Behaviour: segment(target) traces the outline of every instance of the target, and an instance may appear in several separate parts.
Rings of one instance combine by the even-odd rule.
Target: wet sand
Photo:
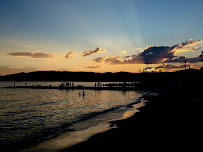
[[[153,96],[147,96],[145,97],[148,101],[144,107],[139,108],[140,112],[137,113],[131,117],[126,119],[112,121],[112,126],[114,125],[118,126],[112,129],[105,132],[97,134],[93,136],[86,141],[73,146],[62,151],[72,152],[89,151],[123,151],[159,151],[163,152],[170,151],[168,152],[181,151],[202,151],[202,146],[200,142],[201,138],[200,132],[202,131],[202,124],[201,120],[202,108],[202,98],[200,90],[197,88],[193,89],[186,87],[178,87],[177,85],[173,85],[162,92],[157,97]]]

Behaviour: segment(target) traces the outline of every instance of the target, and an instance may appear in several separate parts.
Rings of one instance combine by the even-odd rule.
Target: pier
[[[122,87],[124,86],[120,87],[121,86],[115,87],[109,87],[105,86],[101,87],[88,87],[82,86],[76,87],[56,86],[8,86],[3,88],[12,89],[52,89],[67,90],[119,90],[126,91],[135,90],[139,89],[136,87],[128,86]]]

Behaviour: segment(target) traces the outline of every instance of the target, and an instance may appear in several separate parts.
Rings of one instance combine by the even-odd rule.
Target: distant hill
[[[3,76],[0,77],[0,80],[3,81],[86,81],[90,82],[99,81],[125,81],[127,80],[132,81],[136,81],[135,79],[135,75],[138,75],[134,73],[121,72],[117,73],[109,73],[111,72],[106,73],[102,73],[86,72],[77,72],[59,71],[36,71],[34,72],[24,73],[20,73]]]
[[[59,71],[37,71],[26,73],[19,73],[2,76],[0,76],[0,81],[80,81],[95,82],[99,81],[108,82],[122,82],[126,81],[127,82],[148,81],[148,79],[155,80],[153,79],[158,79],[162,80],[163,79],[167,79],[169,80],[181,75],[186,76],[185,74],[192,76],[195,74],[202,74],[203,70],[189,69],[188,70],[184,70],[173,72],[150,73],[135,73],[123,72],[113,73],[109,72],[105,73],[85,72],[79,72]]]
[[[162,89],[171,84],[177,83],[175,84],[178,85],[189,85],[195,82],[198,85],[202,86],[203,76],[203,70],[189,69],[185,70],[184,70],[173,72],[149,73],[135,73],[123,72],[113,73],[109,72],[105,73],[83,72],[51,71],[38,71],[27,73],[20,73],[3,76],[0,76],[0,81],[61,81],[65,82],[70,81],[76,81],[97,82],[139,82],[139,88],[146,90],[144,89],[158,90]]]
[[[81,81],[94,82],[101,81],[106,82],[104,81],[111,82],[121,82],[125,81],[132,82],[140,81],[140,79],[144,78],[145,80],[145,77],[155,75],[166,75],[166,73],[135,73],[123,72],[113,73],[109,72],[105,73],[85,72],[78,72],[60,71],[33,71],[35,72],[23,73],[25,72],[13,74],[2,76],[0,78],[1,81]]]

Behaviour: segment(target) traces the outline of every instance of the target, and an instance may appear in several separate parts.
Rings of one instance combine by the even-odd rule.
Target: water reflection
[[[29,89],[4,89],[0,88],[0,130],[1,138],[0,143],[7,143],[9,139],[12,142],[19,141],[26,137],[32,137],[38,135],[43,136],[47,131],[51,132],[58,132],[57,128],[61,128],[61,132],[64,127],[71,123],[96,113],[101,113],[106,110],[123,105],[135,102],[141,95],[140,93],[132,91],[124,91],[126,92],[118,91],[96,90],[85,90],[85,95],[79,96],[80,91],[82,94],[82,90],[63,90]],[[3,82],[0,86],[4,86],[13,85],[13,82]],[[40,82],[25,82],[29,85],[32,84],[34,85]],[[50,84],[50,82],[41,82],[40,81],[41,85],[46,85]],[[61,82],[51,82],[52,87],[53,86],[58,84]],[[15,84],[16,86],[20,84],[20,82]],[[89,85],[94,85],[94,83],[90,83]],[[74,85],[77,85],[76,81]]]
[[[97,133],[103,132],[112,129],[108,127],[109,125],[109,123],[101,123],[101,124],[94,126],[82,131],[73,132],[69,132],[62,135],[56,138],[43,142],[28,148],[20,152],[26,152],[39,151],[48,152],[52,151],[52,152],[56,151],[60,151],[77,144],[87,140],[89,138]]]

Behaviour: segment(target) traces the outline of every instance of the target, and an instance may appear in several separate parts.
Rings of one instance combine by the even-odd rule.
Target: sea
[[[46,141],[71,132],[79,132],[108,121],[121,118],[125,112],[130,110],[133,106],[128,106],[137,102],[146,92],[134,91],[99,90],[73,90],[45,89],[3,88],[9,86],[21,86],[25,85],[30,86],[34,85],[49,86],[58,86],[64,83],[74,83],[74,85],[82,85],[88,87],[94,87],[96,82],[39,82],[35,81],[33,82],[29,81],[15,82],[11,82],[0,82],[0,148],[6,150],[14,151],[26,148],[41,142]],[[102,85],[110,82],[101,82]],[[83,91],[86,94],[81,95]]]

